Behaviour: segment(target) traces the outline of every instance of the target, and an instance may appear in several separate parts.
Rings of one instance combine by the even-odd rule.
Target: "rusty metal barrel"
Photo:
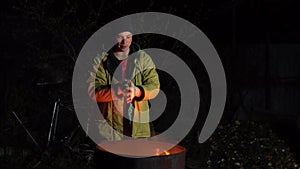
[[[97,169],[159,169],[185,169],[185,155],[186,149],[179,145],[172,145],[171,143],[165,142],[137,140],[124,140],[120,141],[108,141],[97,145],[94,156],[95,164]],[[105,146],[110,146],[114,153],[112,153],[104,149]],[[128,144],[132,145],[132,143],[137,146],[131,147]],[[166,147],[171,147],[171,149],[166,150]],[[143,152],[147,152],[146,154]]]

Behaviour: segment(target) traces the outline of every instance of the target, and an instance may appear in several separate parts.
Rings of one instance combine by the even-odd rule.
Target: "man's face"
[[[132,42],[132,33],[130,32],[122,32],[120,33],[116,36],[117,44],[120,49],[120,50],[124,51],[124,52],[128,50]]]

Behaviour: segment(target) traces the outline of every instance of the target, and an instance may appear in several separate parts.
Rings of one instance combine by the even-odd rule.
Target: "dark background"
[[[284,140],[299,160],[300,101],[299,87],[300,79],[300,37],[299,8],[300,3],[296,0],[226,0],[222,1],[212,0],[199,0],[197,4],[191,1],[139,1],[119,0],[112,2],[108,1],[84,0],[60,0],[41,1],[37,0],[20,2],[6,0],[2,2],[0,15],[1,19],[0,31],[1,43],[1,81],[0,145],[3,150],[3,154],[7,153],[6,147],[26,147],[35,151],[40,151],[25,131],[22,125],[27,129],[43,150],[47,149],[47,142],[54,103],[60,98],[60,115],[58,119],[56,138],[53,142],[66,143],[75,145],[77,140],[85,140],[73,110],[71,92],[72,72],[77,57],[83,45],[94,32],[107,23],[125,15],[140,12],[164,12],[179,16],[194,24],[205,33],[215,47],[222,61],[226,74],[228,89],[227,101],[221,124],[226,124],[236,120],[245,121],[254,121],[270,124],[280,138]],[[136,38],[142,48],[155,47],[166,49],[176,53],[191,67],[197,79],[202,97],[199,118],[187,141],[196,139],[205,119],[209,105],[210,97],[210,87],[205,69],[189,49],[176,40],[161,36],[153,35],[145,35]],[[177,110],[176,104],[179,100],[173,99],[179,94],[175,83],[164,73],[160,72],[161,77],[162,89],[169,94],[169,105],[161,118],[153,123],[159,132],[165,130],[175,117],[166,112]],[[12,112],[16,113],[22,123],[18,122]]]

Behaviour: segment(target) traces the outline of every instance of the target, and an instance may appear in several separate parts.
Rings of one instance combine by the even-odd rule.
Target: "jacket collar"
[[[111,49],[108,51],[107,68],[112,77],[114,75],[115,78],[121,81],[122,77],[121,69],[117,67],[119,66],[120,62],[113,53],[113,49]],[[130,76],[132,73],[134,65],[134,60],[138,55],[138,51],[140,50],[139,45],[133,42],[130,47],[130,49],[127,66],[127,71],[126,75],[129,80]],[[118,71],[117,69],[118,68]]]

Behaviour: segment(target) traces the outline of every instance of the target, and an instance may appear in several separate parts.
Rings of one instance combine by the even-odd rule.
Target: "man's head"
[[[124,52],[128,50],[129,49],[132,42],[132,33],[128,31],[123,31],[125,32],[121,32],[116,35],[117,46],[119,49],[120,50]]]

